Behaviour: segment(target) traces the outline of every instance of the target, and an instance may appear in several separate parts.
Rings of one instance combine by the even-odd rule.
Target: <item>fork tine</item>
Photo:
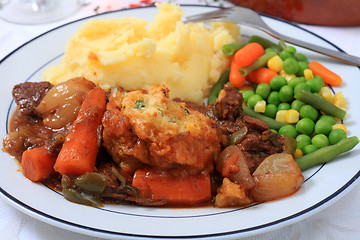
[[[186,18],[188,21],[192,21],[201,20],[199,21],[206,19],[204,20],[208,19],[212,19],[217,18],[223,15],[222,12],[217,11],[213,11],[213,12],[204,13],[204,14],[193,15]]]
[[[201,14],[194,15],[187,17],[186,16],[186,21],[189,22],[195,22],[204,21],[212,19],[217,19],[222,18],[225,16],[226,16],[227,9],[225,8],[226,9],[222,9],[209,12]]]

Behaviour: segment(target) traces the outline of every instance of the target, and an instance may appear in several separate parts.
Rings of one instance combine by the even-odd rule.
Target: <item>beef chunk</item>
[[[252,117],[247,115],[243,117],[243,120],[246,122],[250,129],[256,130],[261,132],[266,130],[268,129],[268,125],[263,121]]]
[[[16,103],[21,111],[28,114],[31,114],[39,104],[46,94],[52,87],[53,86],[51,83],[47,82],[43,81],[45,82],[27,82],[18,84],[14,86],[13,91],[12,93]]]
[[[243,98],[241,93],[234,87],[230,85],[226,84],[225,86],[224,84],[224,89],[220,91],[219,96],[217,100],[215,105],[215,109],[218,114],[219,119],[222,120],[229,120],[227,121],[235,122],[242,114],[242,108]]]

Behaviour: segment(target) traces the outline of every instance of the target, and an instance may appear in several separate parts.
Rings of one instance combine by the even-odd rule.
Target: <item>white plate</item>
[[[41,184],[35,184],[24,178],[16,161],[3,152],[0,153],[0,177],[1,195],[14,206],[27,214],[50,224],[69,230],[93,236],[111,238],[201,238],[205,237],[212,238],[230,239],[252,235],[275,229],[305,218],[325,207],[341,197],[354,186],[360,173],[360,162],[355,156],[360,152],[358,147],[326,165],[308,170],[303,173],[306,180],[299,191],[291,197],[276,201],[257,205],[252,207],[231,209],[201,208],[179,209],[153,208],[120,205],[116,206],[108,205],[101,209],[75,204],[65,200],[61,194],[52,190]],[[2,114],[0,134],[2,138],[6,134],[9,115],[14,109],[11,93],[12,88],[16,83],[40,80],[44,69],[51,65],[58,64],[65,48],[68,39],[88,18],[59,27],[42,35],[22,46],[5,58],[0,64],[0,76],[2,80],[0,110]],[[344,81],[341,89],[348,101],[348,114],[345,122],[350,134],[360,136],[359,127],[360,112],[355,110],[355,103],[360,102],[360,95],[358,94],[360,73],[358,68],[343,64],[303,49],[296,48],[311,59],[315,59],[321,62],[343,77]],[[265,21],[279,32],[337,50],[336,46],[307,31],[289,23],[264,17]],[[92,18],[113,18],[129,16],[144,18],[151,22],[158,9],[152,7],[120,11],[99,15]],[[187,15],[214,10],[210,7],[192,6],[182,6]],[[243,26],[241,33],[248,36],[255,34],[266,36],[261,32]]]

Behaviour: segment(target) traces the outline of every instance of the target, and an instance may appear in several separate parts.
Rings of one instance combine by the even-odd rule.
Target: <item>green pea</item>
[[[303,118],[308,118],[312,120],[314,123],[318,117],[318,110],[317,110],[313,107],[310,105],[305,105],[301,107],[299,113],[300,113],[300,117]]]
[[[278,106],[278,111],[283,110],[289,110],[290,108],[290,104],[288,103],[280,103]]]
[[[269,117],[274,118],[276,117],[276,114],[278,110],[278,107],[276,105],[272,104],[267,104],[265,108],[265,112],[263,113],[264,115]]]
[[[287,85],[287,80],[283,77],[278,75],[278,76],[273,77],[270,82],[270,85],[271,89],[276,91],[280,90],[283,86]]]
[[[277,52],[272,48],[266,48],[265,51],[265,53],[270,52]]]
[[[293,100],[294,96],[293,88],[287,85],[285,86],[283,86],[279,91],[279,98],[281,102],[291,102]]]
[[[325,83],[321,76],[317,75],[316,74],[313,78],[320,82],[323,88],[325,85]]]
[[[288,85],[292,87],[293,88],[295,88],[297,84],[298,85],[300,83],[305,83],[306,81],[307,80],[303,77],[295,77],[291,79],[288,83]]]
[[[270,92],[271,88],[269,84],[265,83],[262,83],[258,85],[255,92],[256,94],[261,96],[263,99],[267,99],[268,96]]]
[[[263,100],[263,98],[259,95],[255,94],[251,96],[250,96],[247,103],[249,107],[253,109],[255,107],[256,103]]]
[[[311,90],[310,86],[305,82],[301,83],[299,83],[295,86],[294,90],[294,94],[295,94],[299,91],[302,90],[306,90],[310,92]]]
[[[333,116],[327,115],[321,115],[319,119],[320,120],[325,120],[331,124],[332,125],[334,125],[336,122],[335,118]]]
[[[321,76],[317,75],[316,74],[313,78],[318,81],[321,85],[321,87],[324,87],[325,85],[325,83]]]
[[[320,119],[316,122],[315,127],[315,133],[317,134],[321,134],[328,135],[332,129],[332,124],[328,121],[325,119]]]
[[[312,145],[316,146],[319,150],[321,148],[329,145],[329,139],[323,134],[318,134],[314,136],[311,141]]]
[[[300,61],[299,63],[298,61],[299,69],[295,74],[297,76],[304,76],[304,70],[309,69],[308,62],[306,61]]]
[[[345,139],[347,134],[346,133],[343,129],[336,129],[332,130],[329,134],[329,140],[330,144],[333,144],[331,145],[338,143],[340,140]]]
[[[293,109],[299,112],[300,112],[301,107],[305,105],[305,103],[299,100],[295,99],[291,104],[291,109]]]
[[[308,118],[302,118],[297,122],[296,127],[297,132],[302,134],[311,135],[314,131],[315,125],[314,121]]]
[[[270,129],[272,132],[277,133],[279,133],[274,129]]]
[[[323,86],[321,82],[320,82],[318,78],[311,78],[306,81],[306,84],[309,85],[311,92],[316,93],[318,93]]]
[[[300,134],[296,137],[297,143],[297,148],[301,149],[302,151],[303,149],[306,145],[312,144],[311,143],[311,139],[308,135],[304,134]]]
[[[284,125],[286,126],[282,126],[279,130],[279,134],[283,135],[285,134],[290,137],[295,139],[297,135],[297,131],[295,127],[291,125]]]
[[[267,102],[268,104],[272,104],[276,105],[276,106],[280,104],[279,93],[280,92],[274,91],[270,93],[268,97]]]
[[[294,58],[294,55],[290,53],[287,51],[284,50],[280,52],[279,55],[279,56],[283,61],[289,58]]]
[[[311,144],[306,146],[303,148],[303,152],[305,156],[306,155],[314,152],[319,149],[315,146]]]
[[[308,60],[306,56],[304,54],[300,53],[295,53],[297,54],[294,54],[296,59],[300,62],[300,61],[303,62],[307,62]]]
[[[286,73],[289,74],[294,74],[299,70],[299,66],[297,61],[293,58],[286,58],[283,63],[283,67]]]
[[[284,50],[285,51],[289,52],[291,54],[295,54],[296,52],[296,51],[295,47],[291,46],[286,46]]]
[[[255,94],[254,92],[250,90],[245,90],[247,91],[239,91],[241,92],[245,103],[247,103],[249,98]]]

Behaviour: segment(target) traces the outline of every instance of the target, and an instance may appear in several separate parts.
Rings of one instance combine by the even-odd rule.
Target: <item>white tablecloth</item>
[[[360,239],[360,186],[358,183],[347,195],[323,210],[303,220],[274,231],[264,234],[248,238],[246,239],[297,239],[301,240],[316,239],[322,240],[335,239]],[[24,214],[14,208],[3,199],[0,199],[0,239],[9,240],[30,240],[34,239],[39,240],[51,240],[70,239],[84,240],[97,239],[92,237],[64,230],[40,221]],[[90,4],[84,7],[74,15],[63,20],[53,23],[38,25],[18,25],[9,23],[0,19],[0,59],[1,59],[18,47],[34,37],[50,29],[76,19],[95,14],[96,12],[101,12],[129,7],[129,3],[138,3],[139,1],[92,0]],[[327,27],[304,25],[300,26],[311,31],[325,38],[339,47],[343,50],[356,56],[360,56],[360,27]],[[232,4],[225,1],[213,1],[199,0],[197,1],[170,1],[179,4],[206,4],[218,6],[231,6]],[[4,75],[1,80],[4,81]]]

